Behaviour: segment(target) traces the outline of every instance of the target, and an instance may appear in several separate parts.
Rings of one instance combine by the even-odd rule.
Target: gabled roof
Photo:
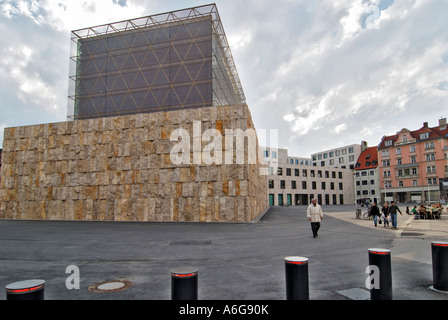
[[[412,131],[406,129],[402,129],[401,131],[394,135],[388,136],[383,136],[382,140],[378,146],[378,149],[388,148],[394,146],[398,139],[401,133],[405,131],[409,132],[412,138],[416,139],[416,143],[417,142],[436,139],[443,138],[448,138],[448,127],[443,128],[442,130],[440,126],[430,128],[425,121],[424,126],[419,129]],[[420,138],[420,135],[427,132],[429,134],[427,138],[423,139]],[[386,145],[386,141],[392,141],[392,145]]]
[[[358,158],[357,162],[355,166],[355,170],[360,170],[373,169],[377,167],[378,165],[378,152],[377,147],[370,147],[361,152],[361,153]]]

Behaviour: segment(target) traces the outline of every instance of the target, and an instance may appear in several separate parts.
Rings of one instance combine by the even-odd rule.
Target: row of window
[[[430,185],[438,185],[437,178],[428,178],[427,180],[427,184]],[[384,181],[384,187],[387,188],[392,188],[392,182],[390,181]],[[397,187],[404,187],[404,181],[400,181],[397,181]],[[418,180],[412,180],[412,186],[417,187],[418,185]]]
[[[292,205],[307,204],[307,199],[302,198],[304,197],[309,198],[309,202],[311,202],[311,199],[315,198],[315,194],[303,195],[297,195],[296,193],[294,200],[293,199],[292,194],[286,194],[286,202],[283,194],[278,194],[277,197],[278,201],[278,205],[282,206],[285,205]],[[331,200],[329,194],[321,195],[323,194],[317,194],[317,202],[320,204],[331,205],[329,204],[337,205],[337,195],[331,195]],[[269,205],[272,206],[274,205],[275,194],[269,194]],[[341,193],[339,196],[339,204],[344,204],[344,197]],[[300,198],[306,202],[304,203],[300,203]]]
[[[268,182],[269,189],[275,189],[275,181],[271,179],[269,179],[269,184]],[[286,181],[284,180],[280,180],[280,189],[286,189]],[[292,180],[294,181],[290,181],[291,183],[291,189],[297,189],[297,181]],[[312,181],[311,184],[311,188],[314,190],[318,189],[317,188],[317,183],[316,181]],[[321,188],[322,190],[326,190],[327,186],[327,182],[321,182]],[[330,187],[330,190],[335,190],[335,185],[334,181],[329,183]],[[302,181],[302,189],[307,189],[307,181]],[[343,190],[343,183],[339,183],[338,186],[339,186],[339,190]]]
[[[300,177],[300,169],[294,168],[295,169],[290,168],[286,168],[285,172],[286,176],[292,176],[293,169],[294,171],[294,176],[298,177],[299,175]],[[330,178],[330,171],[327,171],[317,170],[317,177],[320,178]],[[277,167],[277,175],[282,176],[284,172],[283,168],[279,167],[278,169]],[[308,174],[308,169],[302,169],[302,176],[307,178]],[[316,177],[316,170],[309,170],[310,176],[311,177]],[[337,175],[335,171],[331,171],[331,177],[336,180],[336,175]],[[343,176],[342,172],[338,172],[338,178],[342,180]],[[269,174],[272,175],[273,173],[273,168],[269,166]]]
[[[418,175],[418,168],[416,167],[412,168],[400,169],[397,170],[397,176],[401,176]],[[427,166],[426,169],[426,173],[436,173],[436,166]],[[391,177],[391,172],[387,170],[386,169],[383,173],[383,177],[387,178]]]
[[[434,141],[425,143],[425,148],[426,150],[430,149],[434,149]],[[410,145],[409,148],[410,153],[414,153],[416,152],[416,148],[415,145]],[[388,150],[383,150],[382,152],[382,156],[385,157],[389,156],[390,155],[390,151]],[[401,147],[397,148],[395,150],[396,155],[400,155],[402,150],[401,151]],[[386,146],[390,146],[392,145],[392,141],[390,140],[388,142],[387,140],[385,144]],[[387,143],[390,142],[389,144]]]
[[[435,161],[436,159],[436,154],[432,153],[430,153],[425,155],[425,160],[429,162],[430,161]],[[387,167],[390,166],[390,160],[384,160],[382,161],[383,167]],[[417,161],[416,156],[411,156],[410,159],[410,163],[417,163]],[[399,165],[403,165],[402,158],[397,158],[396,160],[396,164]],[[447,156],[445,153],[445,158],[446,160]]]
[[[333,158],[335,155],[336,157],[338,156],[347,154],[347,149],[343,149],[339,150],[331,151],[316,155],[313,155],[313,161],[325,159],[329,158]],[[353,147],[349,147],[348,149],[348,153],[350,154],[354,153],[354,149]],[[352,161],[354,160],[349,160]]]

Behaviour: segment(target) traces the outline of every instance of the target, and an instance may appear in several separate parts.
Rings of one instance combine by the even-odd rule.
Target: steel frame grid
[[[225,57],[224,62],[226,72],[229,76],[232,87],[238,98],[240,104],[245,104],[246,100],[240,80],[233,58],[216,5],[215,3],[206,5],[195,7],[137,18],[101,25],[72,31],[71,66],[71,74],[76,74],[76,69],[73,73],[73,68],[76,68],[77,62],[80,57],[78,53],[78,41],[82,39],[114,34],[126,31],[133,30],[137,31],[146,28],[162,28],[168,24],[179,23],[197,18],[211,17],[212,23],[212,31],[222,55]],[[68,119],[73,119],[76,117],[74,107],[76,99],[75,88],[77,75],[68,76],[74,85],[69,87]],[[216,80],[214,72],[212,72],[213,80]],[[181,107],[171,107],[172,111]],[[216,59],[215,53],[212,51],[212,56]],[[149,108],[147,112],[156,111]],[[214,106],[216,101],[212,96]],[[119,110],[116,115],[120,115]],[[215,90],[212,86],[212,91]]]

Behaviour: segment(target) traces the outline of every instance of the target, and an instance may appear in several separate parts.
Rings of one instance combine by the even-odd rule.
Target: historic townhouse
[[[443,188],[443,183],[448,180],[448,131],[446,118],[439,119],[439,125],[435,127],[429,127],[427,122],[424,123],[422,128],[412,131],[404,128],[392,136],[384,136],[378,147],[380,174],[380,181],[382,200],[404,202],[420,202],[437,201],[446,198],[446,192]]]
[[[355,166],[355,198],[357,203],[361,204],[374,202],[379,203],[380,197],[379,177],[378,154],[377,146],[368,148],[364,143],[363,148]]]

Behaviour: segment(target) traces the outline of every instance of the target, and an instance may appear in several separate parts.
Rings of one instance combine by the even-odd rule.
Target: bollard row
[[[392,300],[392,284],[391,251],[387,249],[373,248],[368,249],[369,271],[369,277],[365,285],[371,285],[370,290],[370,296],[371,300]],[[290,256],[285,259],[286,300],[309,300],[309,283],[308,266],[309,262],[308,258]],[[194,268],[184,267],[171,270],[171,300],[198,300],[198,269]],[[433,274],[433,288],[440,291],[448,292],[448,242],[440,242],[435,241],[431,242]],[[6,286],[6,296],[7,300],[44,300],[44,296],[45,280],[34,279],[11,283]],[[371,275],[374,280],[373,283],[369,281]]]

